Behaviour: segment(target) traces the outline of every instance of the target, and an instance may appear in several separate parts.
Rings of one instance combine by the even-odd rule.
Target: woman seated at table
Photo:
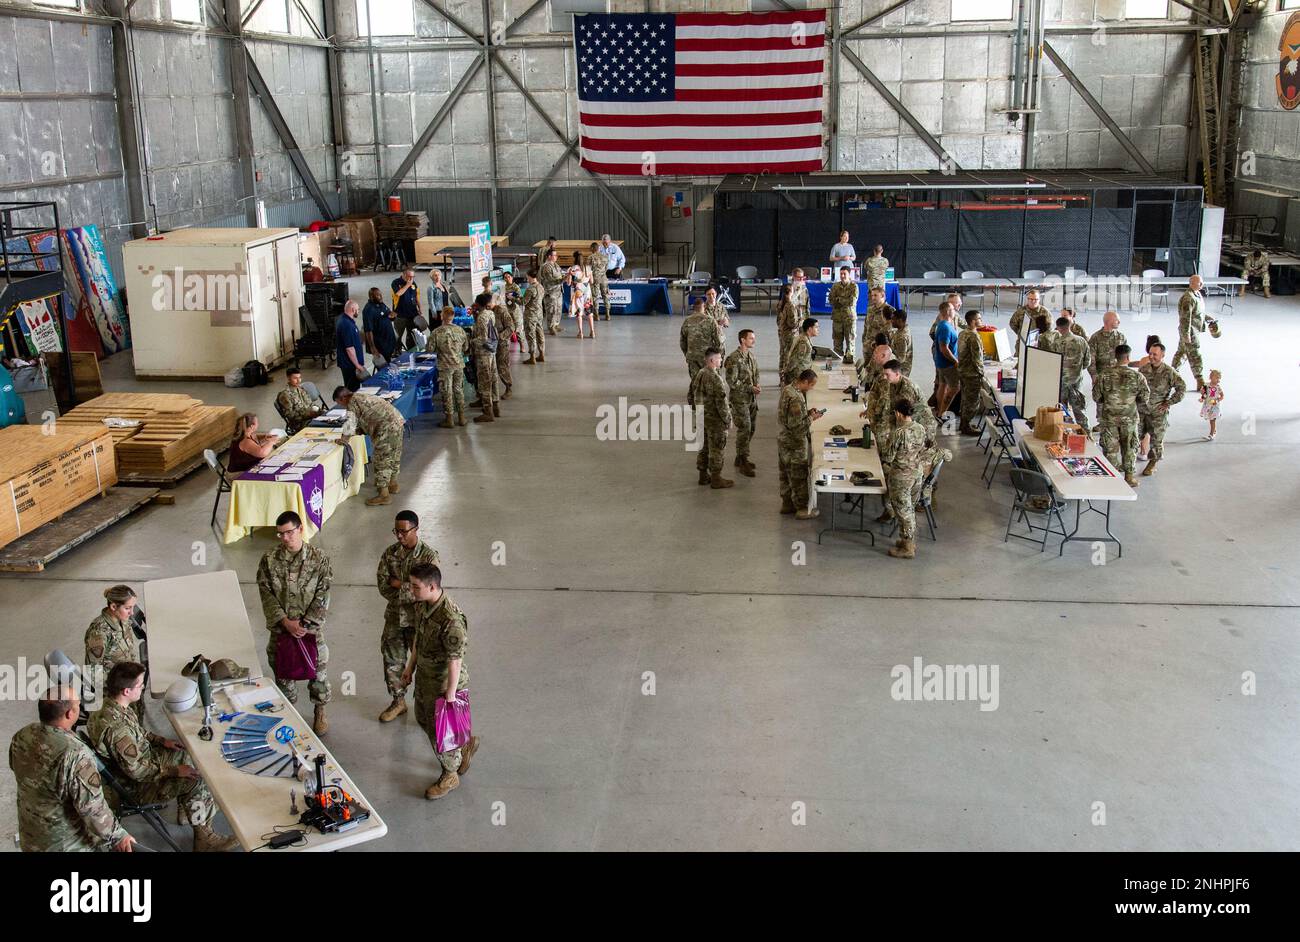
[[[281,440],[277,434],[258,434],[258,419],[255,413],[245,413],[237,419],[234,436],[231,442],[227,466],[228,473],[237,475],[249,470],[272,453]]]

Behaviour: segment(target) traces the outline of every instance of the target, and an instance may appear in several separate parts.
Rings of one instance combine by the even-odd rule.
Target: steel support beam
[[[378,203],[382,206],[387,197],[398,187],[409,173],[418,158],[444,121],[449,117],[456,102],[463,94],[474,77],[484,67],[484,59],[478,58],[472,62],[428,125],[417,140],[405,159],[387,182],[381,184]]]
[[[1151,175],[1156,175],[1156,170],[1132,141],[1123,131],[1056,51],[1050,42],[1043,41],[1043,51],[1090,108],[1142,170]]]
[[[512,234],[544,192],[549,188],[554,177],[564,165],[568,158],[578,147],[579,139],[576,137],[569,142],[565,150],[553,164],[538,186],[534,190],[528,199],[505,229],[502,234],[508,236]]]
[[[328,36],[332,35],[322,31],[321,27],[316,23],[314,18],[306,8],[301,0],[291,0],[306,23],[319,39],[324,40],[328,40]],[[323,0],[323,7],[328,8],[334,0]],[[325,17],[329,18],[331,14],[327,12]]]
[[[854,34],[909,4],[912,0],[897,0],[893,4],[874,14],[861,20],[844,31],[843,35],[844,39],[852,38]]]
[[[333,145],[336,188],[343,208],[350,210],[350,191],[345,155],[348,144],[346,123],[343,111],[343,93],[341,79],[341,64],[342,50],[332,43],[331,48],[326,52],[327,74],[327,89],[330,99],[331,141]],[[324,30],[327,37],[333,37],[336,32],[336,0],[323,0]]]
[[[226,29],[236,37],[229,56],[234,109],[237,155],[240,166],[242,188],[236,203],[243,202],[247,221],[250,226],[256,223],[256,208],[255,204],[256,188],[249,88],[248,59],[243,41],[240,0],[223,0],[226,18]]]
[[[885,101],[890,105],[945,166],[950,166],[955,170],[961,170],[951,155],[947,153],[939,142],[892,93],[886,86],[846,44],[842,49],[843,55],[859,72]]]
[[[325,219],[334,219],[334,213],[300,149],[271,92],[249,50],[245,46],[244,53],[249,81],[259,97],[263,109],[301,180]]]
[[[546,6],[549,0],[536,0],[532,4],[521,13],[513,19],[504,31],[503,38],[507,37],[517,29],[523,21],[539,8]],[[566,47],[571,44],[565,43]]]
[[[493,47],[490,27],[491,19],[490,0],[482,0],[482,15],[484,26],[482,61],[486,71],[486,100],[489,161],[490,191],[490,224],[493,231],[500,225],[498,163],[495,100],[493,74]]]
[[[479,45],[484,45],[483,39],[474,29],[451,13],[435,0],[419,0],[444,18],[463,34],[471,39],[475,40]],[[485,31],[490,30],[490,22],[485,20],[484,25]]]
[[[118,103],[117,116],[129,212],[129,231],[132,236],[138,238],[147,235],[150,218],[148,211],[149,182],[145,170],[146,163],[143,148],[143,138],[136,91],[132,32],[126,18],[129,13],[123,0],[107,0],[105,7],[117,19],[112,28],[115,91]]]

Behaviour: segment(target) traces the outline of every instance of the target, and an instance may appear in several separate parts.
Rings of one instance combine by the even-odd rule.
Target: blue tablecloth
[[[673,311],[667,282],[635,282],[611,280],[609,286],[613,303],[613,314],[648,314],[659,313],[672,315]],[[563,289],[563,309],[566,314],[569,310],[570,288],[566,284]],[[629,303],[620,305],[616,300],[620,293],[626,293]]]
[[[392,403],[407,421],[419,415],[433,412],[438,373],[435,361],[431,360],[419,363],[415,370],[403,369],[412,365],[412,354],[408,353],[400,356],[393,362],[362,382],[363,387],[378,390],[401,390],[401,395]]]
[[[806,281],[809,296],[810,310],[813,313],[830,313],[831,309],[827,299],[832,282]],[[898,286],[895,282],[885,282],[885,303],[900,309],[900,294]],[[869,304],[869,294],[866,282],[858,281],[859,293],[856,310],[859,315],[865,315]]]

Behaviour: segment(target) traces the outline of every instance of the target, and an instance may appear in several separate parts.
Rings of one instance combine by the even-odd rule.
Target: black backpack
[[[269,384],[268,371],[263,363],[257,360],[250,360],[243,367],[243,386],[250,387]]]

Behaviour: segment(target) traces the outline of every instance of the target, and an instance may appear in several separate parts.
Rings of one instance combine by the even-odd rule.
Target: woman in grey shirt
[[[856,259],[855,249],[849,241],[849,234],[846,230],[839,235],[839,241],[833,245],[829,256],[833,269],[837,270],[844,267],[851,267]]]

